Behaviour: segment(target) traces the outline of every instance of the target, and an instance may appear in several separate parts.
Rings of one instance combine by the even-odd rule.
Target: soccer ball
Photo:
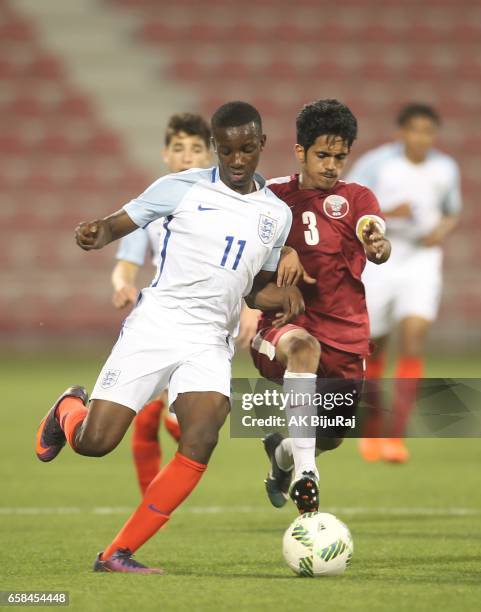
[[[283,555],[289,567],[298,575],[311,577],[322,576],[330,576],[342,574],[349,565],[353,552],[353,541],[349,530],[345,524],[333,515],[328,513],[313,512],[303,514],[296,518],[285,532],[283,539]]]

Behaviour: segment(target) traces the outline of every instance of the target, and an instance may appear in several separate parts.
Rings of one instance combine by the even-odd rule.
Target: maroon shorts
[[[365,368],[363,356],[339,350],[321,342],[321,356],[318,370],[317,391],[321,393],[342,393],[354,391],[355,401],[349,404],[342,405],[328,413],[319,408],[318,414],[333,417],[338,415],[352,419],[356,412],[362,390]],[[291,330],[304,328],[289,324],[278,329],[271,327],[260,330],[251,343],[251,354],[255,365],[263,377],[282,385],[285,368],[275,357],[276,346],[283,334]],[[321,449],[326,449],[326,438],[341,438],[347,435],[356,435],[355,430],[351,430],[349,426],[340,425],[317,429],[317,446]]]
[[[282,336],[287,332],[294,329],[305,329],[296,325],[288,324],[280,328],[268,327],[259,331],[251,343],[251,354],[254,364],[262,376],[271,380],[278,380],[283,378],[285,367],[274,357],[277,344]],[[365,363],[363,356],[343,351],[320,342],[321,348],[320,362],[317,374],[322,378],[354,379],[359,380],[364,379]]]

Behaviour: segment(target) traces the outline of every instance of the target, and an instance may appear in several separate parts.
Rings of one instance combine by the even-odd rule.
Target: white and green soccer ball
[[[298,575],[310,577],[339,575],[343,573],[349,565],[353,552],[353,541],[349,530],[345,524],[333,515],[328,513],[312,512],[303,514],[296,518],[285,532],[283,539],[283,555],[289,567]]]

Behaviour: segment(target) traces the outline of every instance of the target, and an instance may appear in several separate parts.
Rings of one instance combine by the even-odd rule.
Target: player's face
[[[306,151],[301,145],[297,144],[295,148],[297,158],[301,165],[300,183],[302,188],[328,190],[332,188],[339,179],[346,162],[346,159],[350,151],[348,144],[341,138],[336,136],[323,135],[318,137],[312,146]]]
[[[253,176],[258,165],[261,152],[265,146],[266,136],[261,134],[257,125],[252,122],[241,126],[228,128],[218,128],[213,135],[214,149],[218,155],[220,176],[223,182],[232,189],[242,194],[247,194],[253,190]]]
[[[163,152],[163,159],[169,170],[174,173],[196,167],[203,168],[208,167],[211,163],[211,157],[210,150],[202,138],[196,135],[189,135],[184,132],[178,132],[172,136],[168,146],[166,146]]]
[[[416,162],[420,162],[425,159],[429,151],[433,147],[436,137],[438,128],[435,122],[428,117],[420,116],[409,119],[404,126],[400,128],[400,137],[405,146],[406,153],[409,158]]]

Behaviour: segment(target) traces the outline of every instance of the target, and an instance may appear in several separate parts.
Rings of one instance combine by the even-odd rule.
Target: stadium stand
[[[337,97],[348,103],[360,119],[360,134],[353,156],[391,138],[393,117],[401,102],[420,100],[436,104],[445,120],[440,147],[456,157],[461,166],[465,204],[461,226],[447,247],[446,284],[441,317],[432,336],[434,344],[446,342],[465,348],[480,346],[481,331],[476,323],[481,307],[478,273],[480,249],[477,236],[481,221],[474,197],[481,188],[479,145],[481,83],[481,8],[477,2],[466,0],[461,11],[457,0],[427,0],[423,3],[368,0],[363,3],[350,0],[326,11],[318,0],[209,1],[183,0],[97,0],[89,5],[125,19],[128,43],[158,66],[154,75],[159,85],[190,92],[192,104],[207,115],[227,99],[246,99],[257,105],[263,114],[269,139],[261,170],[267,175],[281,175],[293,170],[294,115],[302,103],[318,97]],[[41,45],[35,32],[35,17],[26,20],[15,13],[12,1],[0,0],[1,48],[0,78],[10,93],[0,98],[3,119],[0,140],[0,214],[9,247],[1,256],[9,265],[11,282],[1,305],[0,331],[35,330],[41,314],[50,332],[91,329],[111,335],[114,326],[109,305],[108,272],[112,249],[94,256],[77,253],[70,237],[72,227],[80,219],[114,209],[143,185],[144,171],[127,155],[133,135],[101,122],[95,96],[76,89],[69,80],[69,65]],[[61,240],[48,240],[49,226],[61,229]],[[29,244],[25,252],[18,246],[19,240]],[[95,257],[95,271],[86,266]],[[111,96],[112,107],[122,97]]]

